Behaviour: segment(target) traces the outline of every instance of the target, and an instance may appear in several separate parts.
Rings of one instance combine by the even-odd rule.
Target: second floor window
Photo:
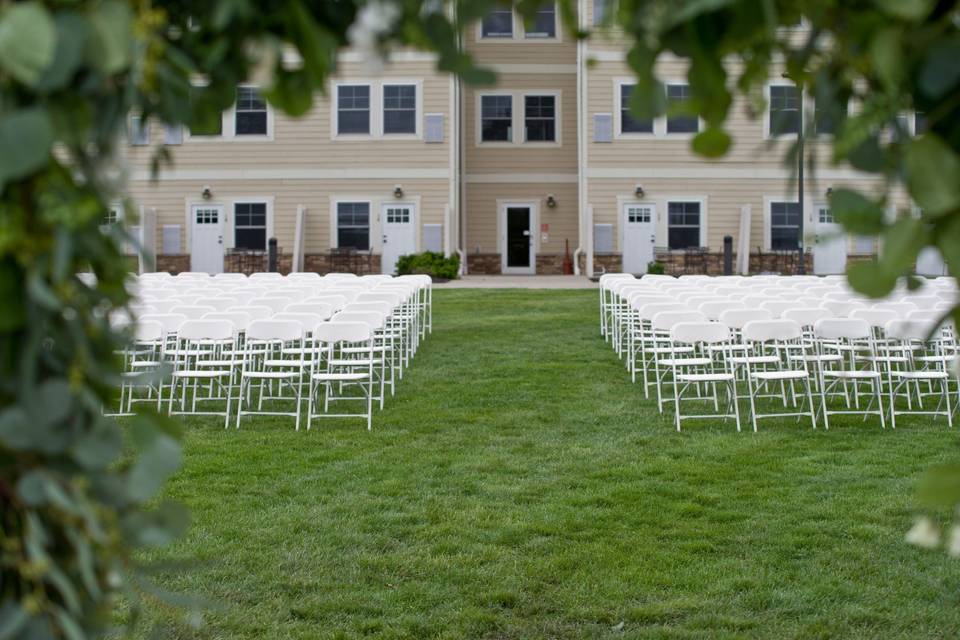
[[[263,202],[253,202],[251,203],[236,203],[234,207],[234,245],[236,249],[266,250],[266,214],[267,205]]]
[[[383,85],[384,97],[383,130],[384,134],[416,134],[416,85]]]
[[[512,125],[512,96],[506,95],[490,95],[481,97],[481,141],[488,142],[509,142],[513,140]]]
[[[630,108],[630,102],[636,85],[620,85],[620,103],[621,133],[643,133],[652,134],[654,131],[653,119],[647,119],[643,120],[635,118],[632,114]]]
[[[846,116],[846,108],[838,109],[822,104],[820,100],[815,100],[814,105],[814,127],[816,135],[834,135],[836,131],[840,119]]]
[[[129,136],[130,144],[136,146],[144,146],[149,144],[150,140],[149,123],[144,121],[140,116],[131,116],[129,122]]]
[[[337,134],[355,134],[370,135],[370,85],[342,85],[337,87]]]
[[[772,202],[770,206],[771,242],[771,250],[796,250],[799,245],[800,205],[796,202]],[[832,214],[829,215],[832,221]]]
[[[483,38],[512,38],[513,34],[513,12],[511,6],[493,8],[482,21],[481,31]]]
[[[801,95],[799,90],[796,86],[788,85],[774,85],[770,87],[769,112],[769,129],[771,137],[788,134],[797,134],[800,130],[802,113],[801,106]]]
[[[235,136],[254,135],[266,136],[268,132],[267,117],[267,104],[257,89],[253,87],[239,87],[237,92]]]
[[[697,133],[699,129],[699,120],[697,116],[690,115],[683,113],[684,107],[691,101],[690,87],[686,84],[671,84],[666,86],[668,106],[670,110],[667,117],[666,130],[667,134],[682,133]]]
[[[370,246],[369,232],[370,228],[370,202],[339,202],[337,206],[337,247],[342,248],[351,248],[362,251],[368,251]]]
[[[532,23],[525,33],[526,38],[552,38],[556,37],[556,9],[554,1],[550,1],[542,4],[534,16]]]
[[[701,207],[700,202],[668,202],[668,245],[670,250],[679,250],[700,246],[700,225]]]
[[[526,96],[524,117],[525,121],[525,141],[530,142],[556,142],[556,125],[555,96]]]

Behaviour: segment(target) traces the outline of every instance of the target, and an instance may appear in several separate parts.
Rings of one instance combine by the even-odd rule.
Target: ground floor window
[[[235,234],[234,247],[238,249],[259,250],[266,250],[266,214],[267,205],[263,202],[250,202],[246,203],[235,203],[234,208],[234,228]]]
[[[772,250],[796,250],[799,246],[799,233],[801,214],[799,202],[771,202],[770,207],[770,222],[771,226],[770,237],[770,245]]]
[[[351,248],[361,251],[368,251],[370,247],[370,202],[339,202],[337,206],[337,247],[342,248]]]
[[[670,250],[678,250],[700,246],[701,207],[701,203],[697,201],[690,202],[668,202],[668,245]]]

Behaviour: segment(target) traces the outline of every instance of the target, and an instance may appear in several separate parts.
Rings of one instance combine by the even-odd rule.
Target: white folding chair
[[[340,322],[330,321],[322,323],[313,329],[313,340],[316,348],[325,350],[326,354],[323,359],[316,359],[311,369],[311,381],[308,402],[308,431],[312,426],[312,419],[317,418],[333,417],[366,418],[368,431],[372,428],[372,407],[374,376],[373,332],[367,324],[358,322]],[[343,347],[366,346],[366,358],[356,358],[365,361],[366,366],[352,366],[342,352]],[[330,413],[331,402],[337,406],[350,401],[365,402],[365,413]],[[348,396],[343,394],[351,389],[359,389],[360,395]],[[322,411],[318,411],[322,392]],[[345,360],[348,364],[336,364]]]
[[[879,415],[881,427],[885,428],[885,424],[881,385],[882,380],[875,355],[874,333],[867,321],[850,318],[831,318],[818,320],[814,327],[814,333],[820,353],[840,356],[834,359],[821,359],[817,360],[821,411],[824,417],[825,428],[829,428],[829,415],[863,415],[864,420],[871,415]],[[827,399],[832,396],[844,397],[844,409],[831,409]],[[866,406],[860,407],[864,398],[869,402]]]
[[[294,319],[253,320],[247,328],[243,352],[237,409],[236,426],[239,430],[242,415],[290,416],[295,418],[295,430],[299,430],[302,389],[301,383],[304,373],[304,333],[302,324]],[[272,403],[293,401],[293,410],[264,410],[264,399]],[[251,408],[254,389],[256,389],[256,409]],[[285,389],[289,392],[290,396],[284,396]]]
[[[751,353],[755,356],[771,356],[767,359],[752,357],[745,360],[746,374],[753,430],[757,432],[757,420],[765,418],[797,417],[810,416],[812,428],[816,428],[816,418],[806,357],[808,346],[804,341],[801,326],[793,320],[780,319],[776,320],[757,320],[746,323],[741,330],[742,341],[751,346]],[[761,413],[757,408],[757,402],[765,388],[773,385],[779,385],[784,411]],[[775,395],[772,389],[767,389],[767,397]],[[795,384],[801,384],[801,393],[797,393]],[[805,399],[807,410],[802,411]],[[790,393],[785,389],[789,385]],[[791,412],[790,407],[796,408]]]
[[[683,321],[672,324],[669,331],[670,342],[673,352],[667,360],[672,374],[675,422],[677,431],[681,430],[682,420],[699,419],[734,418],[738,432],[741,428],[735,378],[725,358],[718,361],[712,357],[713,350],[707,347],[716,347],[731,343],[731,334],[728,328],[720,323],[705,321]],[[712,402],[714,413],[683,415],[682,404],[686,401]],[[726,412],[720,412],[720,396],[718,385],[727,391]],[[654,324],[662,324],[669,312],[657,316]],[[693,398],[685,397],[686,392],[692,387],[698,391]],[[712,394],[703,392],[712,389]]]
[[[234,360],[236,352],[236,329],[229,320],[196,320],[191,319],[181,325],[174,354],[174,369],[167,412],[172,415],[223,415],[224,427],[228,425],[230,417]],[[215,409],[203,410],[198,405],[208,406],[212,403],[222,404],[225,400],[225,411],[219,411]],[[174,410],[178,387],[181,392],[179,408]],[[206,366],[215,361],[217,366]]]
[[[896,319],[889,322],[885,327],[886,348],[898,347],[894,354],[909,354],[909,358],[892,363],[889,369],[890,383],[888,389],[891,422],[891,426],[896,428],[896,415],[945,415],[949,426],[952,427],[952,414],[951,399],[946,339],[935,323]],[[924,408],[924,398],[937,397],[938,406],[931,410]],[[906,408],[898,407],[897,400],[906,400]],[[929,391],[923,392],[921,383],[926,383]],[[933,392],[933,386],[939,386],[940,392]],[[916,401],[917,409],[913,406]]]

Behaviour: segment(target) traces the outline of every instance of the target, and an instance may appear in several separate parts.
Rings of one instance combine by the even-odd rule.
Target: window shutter
[[[601,143],[608,143],[612,142],[613,134],[612,114],[594,114],[594,142]]]
[[[423,224],[423,251],[438,252],[443,252],[442,231],[442,224]]]
[[[163,255],[176,255],[181,253],[181,225],[163,225],[162,230],[162,238],[161,243]]]
[[[614,248],[613,239],[613,224],[594,224],[594,249],[595,253],[612,253]]]
[[[424,138],[426,143],[444,143],[444,114],[427,114],[425,117],[425,133]]]

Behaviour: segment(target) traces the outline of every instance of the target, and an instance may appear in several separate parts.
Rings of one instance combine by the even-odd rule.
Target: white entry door
[[[381,260],[382,274],[394,274],[396,270],[396,264],[399,257],[416,253],[416,225],[413,205],[392,203],[383,205],[381,218],[382,226],[382,239]]]
[[[931,276],[940,276],[947,275],[947,270],[946,265],[938,248],[932,247],[927,247],[920,251],[916,261],[916,273],[920,275]]]
[[[191,247],[191,271],[214,274],[223,272],[224,255],[223,234],[223,208],[218,205],[193,205],[192,210]]]
[[[623,205],[623,236],[622,240],[623,266],[623,272],[637,274],[646,274],[649,263],[653,261],[655,257],[654,249],[656,237],[656,209],[654,204],[633,203]]]
[[[838,274],[844,273],[846,268],[848,237],[841,225],[835,222],[831,211],[828,205],[823,204],[815,206],[816,218],[816,239],[813,254],[814,273],[819,275]]]

